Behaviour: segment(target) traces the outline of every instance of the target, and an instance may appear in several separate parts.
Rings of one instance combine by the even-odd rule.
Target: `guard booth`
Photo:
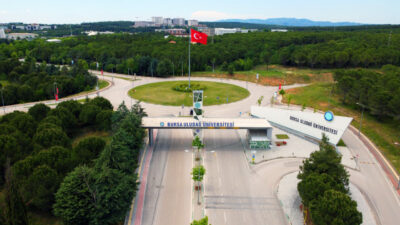
[[[256,150],[265,150],[270,149],[272,132],[268,132],[268,129],[264,130],[261,130],[249,129],[247,133],[247,140],[249,149]]]

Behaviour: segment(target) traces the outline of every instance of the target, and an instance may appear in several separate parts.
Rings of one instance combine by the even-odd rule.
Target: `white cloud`
[[[4,14],[2,15],[9,13],[5,10],[1,10],[0,13],[0,14]]]
[[[225,12],[211,11],[196,11],[191,14],[191,18],[194,19],[196,19],[202,21],[213,21],[225,19],[245,19],[250,17],[246,15],[231,14],[223,13]],[[250,18],[254,18],[256,18],[254,16]]]

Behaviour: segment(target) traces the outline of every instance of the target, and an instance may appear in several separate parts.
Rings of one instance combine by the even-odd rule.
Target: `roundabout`
[[[183,105],[188,106],[192,106],[192,91],[188,88],[187,81],[168,81],[162,82],[151,83],[135,87],[128,92],[129,96],[140,101],[155,104],[173,106],[179,106]],[[231,84],[218,82],[204,81],[192,81],[191,85],[194,90],[204,90],[204,105],[207,106],[236,102],[246,98],[250,95],[250,92],[244,88]]]

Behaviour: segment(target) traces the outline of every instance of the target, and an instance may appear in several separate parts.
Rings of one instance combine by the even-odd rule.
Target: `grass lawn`
[[[284,102],[290,94],[292,96],[291,103],[301,105],[305,104],[306,106],[318,109],[324,111],[331,110],[334,114],[353,117],[352,125],[359,129],[359,125],[361,114],[361,110],[358,108],[354,108],[350,106],[342,104],[338,96],[332,92],[333,83],[317,83],[309,86],[286,90],[287,94],[285,95]],[[380,150],[391,163],[398,172],[400,172],[400,145],[396,145],[395,142],[400,143],[400,121],[392,120],[379,121],[372,116],[368,112],[364,112],[364,117],[362,123],[362,131]]]
[[[267,85],[272,85],[300,83],[321,82],[327,82],[332,81],[332,74],[333,70],[321,69],[298,68],[292,67],[287,67],[276,65],[270,65],[267,70],[267,65],[259,65],[248,71],[235,71],[234,75],[227,74],[227,72],[218,70],[213,73],[209,71],[201,72],[194,72],[192,76],[207,77],[227,78],[241,80]],[[257,72],[259,75],[259,80],[256,79]]]
[[[107,142],[105,143],[109,143],[110,141],[111,135],[109,132],[103,131],[97,131],[93,129],[95,128],[86,127],[88,128],[81,129],[75,133],[74,132],[74,137],[72,141],[72,147],[74,147],[83,139],[89,137],[97,137],[101,138]]]
[[[178,85],[188,83],[185,81],[171,81],[169,82],[165,82],[153,83],[145,85],[139,86],[129,91],[129,96],[142,101],[156,104],[176,106],[180,106],[183,104],[186,106],[192,106],[192,93],[182,92],[176,91],[172,88]],[[205,106],[223,104],[227,103],[227,97],[229,103],[238,101],[248,97],[250,93],[245,89],[234,85],[214,82],[192,81],[191,84],[198,84],[202,86],[206,86],[207,88],[204,92],[204,99],[203,101]]]

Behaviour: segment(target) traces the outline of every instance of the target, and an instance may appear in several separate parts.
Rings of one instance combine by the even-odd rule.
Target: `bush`
[[[73,149],[73,160],[78,164],[92,164],[92,160],[98,157],[100,153],[104,148],[106,143],[103,139],[96,137],[89,137],[80,141],[77,146]]]
[[[188,92],[190,93],[194,91],[192,90],[206,90],[207,88],[206,86],[202,86],[199,84],[191,84],[190,89],[188,85],[188,84],[184,83],[186,84],[180,84],[174,87],[173,86],[173,90],[181,92]]]
[[[96,119],[97,114],[101,111],[101,108],[89,102],[90,103],[85,104],[79,116],[79,120],[84,124],[89,125],[95,125]]]
[[[79,118],[79,115],[82,109],[82,104],[74,100],[67,100],[69,101],[64,101],[58,104],[56,108],[64,108],[71,112],[75,117],[75,118]]]
[[[95,105],[99,107],[103,110],[113,110],[113,106],[108,99],[101,97],[95,97],[94,99],[90,100],[90,103]]]
[[[113,111],[109,110],[103,110],[97,114],[96,119],[96,125],[98,130],[102,130],[106,131],[111,130],[111,118],[113,114]]]
[[[71,142],[67,135],[59,128],[48,128],[50,129],[45,129],[38,131],[35,135],[33,139],[34,142],[39,145],[43,148],[50,148],[48,147],[59,145],[57,146],[69,147],[71,146]]]
[[[38,104],[35,104],[33,107],[29,108],[28,113],[38,122],[39,122],[46,117],[49,111],[50,111],[50,107],[49,107],[42,103]]]

